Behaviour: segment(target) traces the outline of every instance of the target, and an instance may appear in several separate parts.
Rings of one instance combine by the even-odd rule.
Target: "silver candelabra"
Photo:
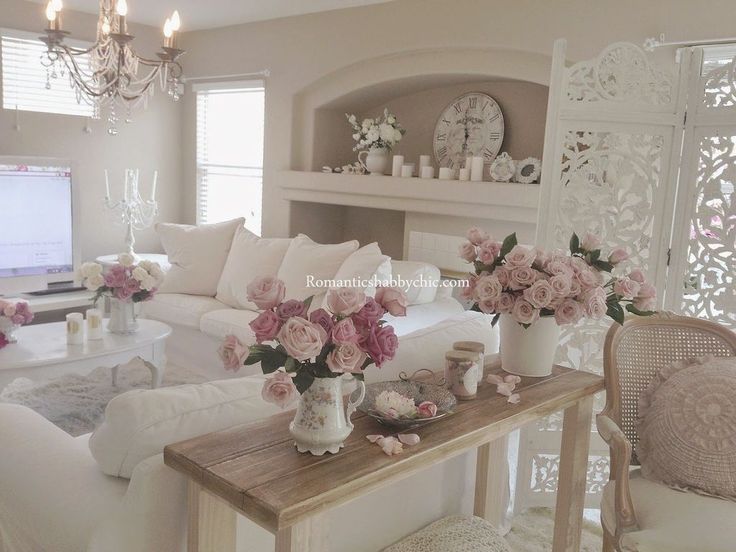
[[[105,169],[105,181],[106,189],[105,204],[108,209],[119,212],[121,221],[126,227],[126,234],[125,238],[126,252],[135,256],[134,247],[135,242],[134,231],[144,229],[151,226],[158,212],[158,205],[155,198],[157,181],[157,171],[154,171],[150,199],[143,199],[139,190],[139,169],[126,169],[123,196],[121,200],[115,201],[111,200],[108,173]]]

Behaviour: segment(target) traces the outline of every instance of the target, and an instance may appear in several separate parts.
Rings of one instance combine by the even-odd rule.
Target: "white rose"
[[[157,263],[154,263],[150,271],[149,272],[152,276],[158,280],[163,280],[164,276],[164,272],[163,271]]]
[[[152,276],[147,276],[141,280],[141,288],[144,290],[149,291],[157,287],[158,281]]]
[[[132,277],[136,280],[140,282],[142,282],[144,279],[149,278],[149,274],[146,269],[145,269],[140,266],[135,267],[132,272]]]
[[[353,114],[349,116],[348,120],[350,124],[355,125],[357,124],[357,120],[355,115]]]
[[[156,265],[157,264],[152,261],[143,259],[138,264],[138,266],[146,270],[149,274],[151,272],[154,265]]]
[[[396,120],[395,116],[391,115],[390,114],[387,118],[387,121],[388,123],[393,125],[396,121]]]
[[[358,141],[360,138],[360,133],[354,133],[352,136],[354,140]]]
[[[88,290],[92,291],[96,291],[104,285],[104,277],[100,274],[96,274],[87,278],[87,279],[85,284]]]
[[[387,142],[392,142],[394,137],[394,130],[392,126],[388,124],[384,123],[379,126],[379,132],[381,139]]]
[[[89,278],[96,275],[100,275],[103,270],[101,265],[97,263],[91,262],[87,262],[82,264],[80,268],[80,275],[84,278]]]
[[[370,128],[374,123],[373,119],[371,119],[367,118],[362,121],[362,127],[366,129]]]
[[[135,259],[132,254],[125,253],[123,253],[118,256],[118,263],[125,267],[129,267],[135,264]]]
[[[399,129],[394,129],[394,133],[393,140],[394,142],[398,142],[402,139],[402,135]]]
[[[370,143],[375,142],[379,139],[380,135],[379,130],[377,127],[371,127],[371,129],[367,132],[367,136],[366,137],[368,142]]]

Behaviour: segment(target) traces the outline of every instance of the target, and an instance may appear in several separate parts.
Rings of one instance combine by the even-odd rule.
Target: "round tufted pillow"
[[[637,455],[641,463],[642,473],[646,478],[660,482],[677,489],[694,491],[702,494],[736,500],[736,357],[718,357],[708,356],[677,362],[661,369],[640,397],[639,407]]]

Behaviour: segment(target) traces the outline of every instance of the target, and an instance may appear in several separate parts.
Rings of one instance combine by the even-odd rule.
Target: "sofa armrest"
[[[623,533],[638,530],[638,526],[629,486],[629,474],[632,445],[618,425],[608,416],[601,414],[596,417],[596,423],[599,434],[609,446],[611,459],[610,479],[615,482],[615,491],[616,539],[620,538]]]

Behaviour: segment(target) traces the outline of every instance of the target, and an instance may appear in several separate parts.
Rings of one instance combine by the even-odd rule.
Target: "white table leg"
[[[580,545],[583,513],[587,481],[587,468],[591,428],[593,397],[589,395],[564,411],[560,465],[558,479],[553,546],[552,552],[579,552]]]
[[[474,510],[474,515],[486,519],[502,534],[506,534],[510,529],[510,517],[508,511],[510,500],[509,469],[507,456],[508,446],[508,436],[504,436],[478,447],[477,453]]]
[[[119,366],[117,363],[116,365],[111,368],[112,380],[112,385],[113,387],[117,387],[118,372]]]
[[[154,343],[152,349],[152,357],[150,362],[152,377],[152,388],[157,388],[161,386],[166,366],[165,343],[162,339],[161,341]]]
[[[190,480],[188,484],[188,515],[187,552],[236,552],[236,512],[226,503],[208,492],[203,490],[200,485]]]
[[[325,513],[314,515],[290,527],[280,530],[275,536],[275,552],[328,552],[329,548],[328,535],[328,522]]]

